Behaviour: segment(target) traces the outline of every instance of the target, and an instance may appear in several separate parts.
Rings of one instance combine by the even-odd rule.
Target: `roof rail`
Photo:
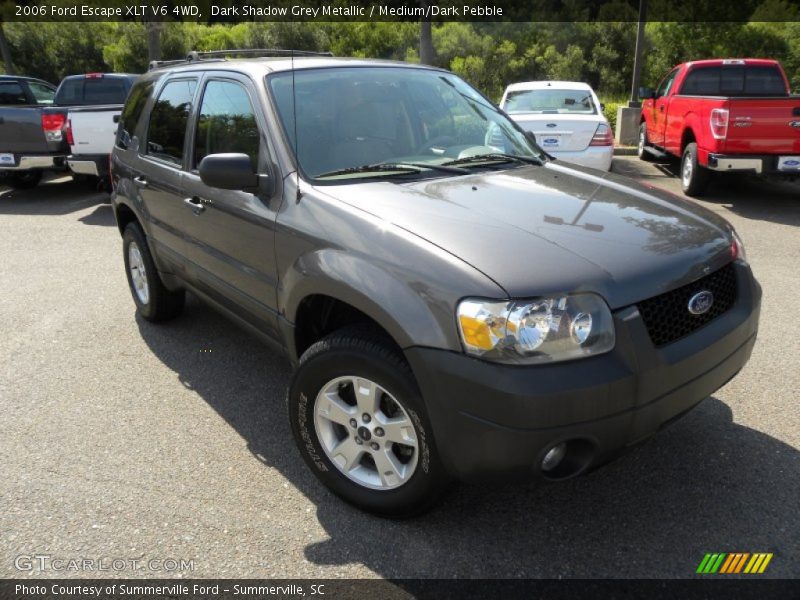
[[[210,60],[224,60],[229,57],[242,56],[264,57],[275,56],[291,57],[296,56],[302,57],[305,56],[333,56],[332,52],[321,52],[301,50],[283,49],[228,49],[224,50],[207,51],[199,52],[194,50],[189,52],[185,59],[181,59],[162,61],[151,61],[148,66],[148,70],[151,70],[173,65]]]

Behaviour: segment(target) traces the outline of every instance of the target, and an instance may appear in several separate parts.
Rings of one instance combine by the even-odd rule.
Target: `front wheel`
[[[710,172],[699,163],[697,157],[697,147],[696,143],[691,143],[686,146],[682,157],[681,168],[681,186],[684,193],[690,196],[700,196],[704,194],[708,187],[710,176]]]
[[[310,347],[303,355],[291,382],[288,397],[291,426],[301,454],[316,476],[338,496],[366,511],[389,517],[405,517],[421,513],[433,505],[446,486],[448,479],[437,452],[424,403],[410,369],[400,351],[382,335],[360,326],[334,332]]]

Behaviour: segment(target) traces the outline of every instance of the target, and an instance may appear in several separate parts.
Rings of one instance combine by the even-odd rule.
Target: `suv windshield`
[[[549,89],[521,90],[508,92],[505,103],[505,110],[509,113],[578,114],[598,114],[591,93],[587,90],[565,89]]]
[[[455,75],[433,70],[396,67],[338,67],[334,68],[298,70],[268,76],[268,84],[274,98],[283,127],[303,172],[311,178],[340,180],[350,178],[453,174],[466,169],[439,168],[457,160],[464,167],[487,168],[514,162],[521,164],[543,158],[541,151],[505,116],[481,95]],[[473,156],[473,162],[461,160]]]

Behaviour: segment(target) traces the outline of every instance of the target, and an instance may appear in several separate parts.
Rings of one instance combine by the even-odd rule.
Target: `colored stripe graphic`
[[[746,574],[760,574],[765,572],[767,566],[773,557],[773,553],[706,553],[697,568],[696,573],[701,574],[736,574],[744,572]]]

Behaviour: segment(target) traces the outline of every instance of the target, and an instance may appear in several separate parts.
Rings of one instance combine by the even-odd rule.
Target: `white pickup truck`
[[[138,76],[131,74],[116,74],[90,73],[90,74],[68,77],[62,82],[58,93],[63,95],[64,102],[70,106],[67,114],[66,131],[66,140],[69,145],[70,153],[66,160],[68,168],[74,175],[91,177],[94,183],[108,187],[109,183],[109,156],[112,150],[116,136],[118,119],[129,91]]]

